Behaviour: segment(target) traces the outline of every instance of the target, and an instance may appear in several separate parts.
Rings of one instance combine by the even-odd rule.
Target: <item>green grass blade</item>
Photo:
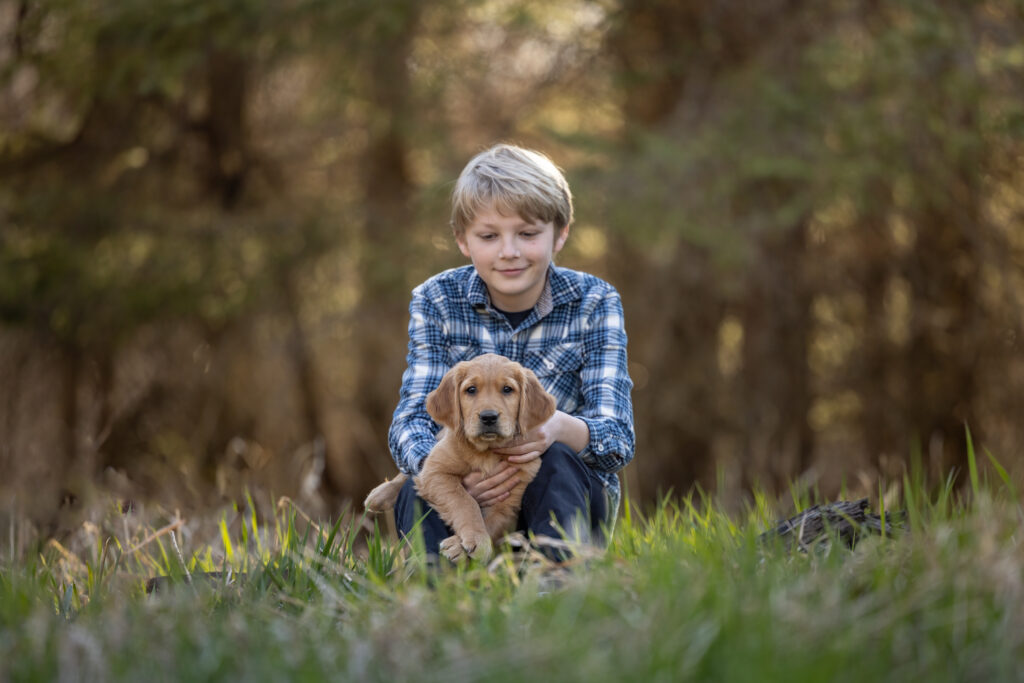
[[[904,475],[904,500],[910,526],[912,530],[919,530],[921,527],[921,510],[919,506],[919,501],[922,494],[921,489],[917,488],[909,475]]]
[[[978,471],[975,450],[969,426],[965,423],[966,441],[969,472],[972,494],[976,501],[981,491]]]
[[[1016,504],[1019,500],[1016,488],[1008,472],[986,447],[985,453],[1000,479]]]
[[[878,500],[881,531],[883,538],[886,536],[886,512],[884,490],[884,486],[880,477],[878,485],[879,489],[879,495]]]
[[[226,521],[226,517],[222,516],[219,525],[221,538],[225,551],[225,555],[228,562],[234,562],[234,551]]]

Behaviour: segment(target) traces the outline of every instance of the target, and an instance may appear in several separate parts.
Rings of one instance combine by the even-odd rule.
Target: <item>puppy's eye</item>
[[[505,385],[502,390],[503,394],[508,394],[513,393],[514,389],[510,386],[509,385]]]
[[[467,394],[472,395],[476,393],[477,389],[475,386],[467,386],[465,390],[466,395]]]

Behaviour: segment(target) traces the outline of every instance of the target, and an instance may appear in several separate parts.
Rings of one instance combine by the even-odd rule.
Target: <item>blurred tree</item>
[[[325,245],[322,226],[295,213],[287,220],[255,213],[265,206],[264,192],[275,184],[274,168],[252,148],[248,115],[252,107],[251,71],[266,69],[287,52],[287,30],[301,29],[312,3],[201,2],[169,0],[159,3],[123,1],[96,7],[77,3],[20,3],[7,32],[16,48],[3,59],[4,131],[0,136],[0,208],[6,224],[0,242],[0,312],[3,322],[31,327],[40,344],[60,347],[65,369],[60,391],[66,437],[58,460],[80,478],[92,478],[101,466],[97,450],[107,438],[113,450],[133,451],[121,436],[140,433],[131,415],[120,415],[117,425],[110,405],[116,353],[142,326],[157,321],[193,321],[204,327],[211,342],[298,266]],[[84,409],[81,391],[94,384],[98,412]],[[126,453],[107,457],[106,463],[123,463]]]
[[[362,240],[365,248],[360,263],[360,282],[364,292],[352,320],[358,334],[352,350],[358,360],[352,415],[364,418],[350,423],[352,461],[335,479],[346,481],[345,493],[356,499],[379,482],[373,462],[388,458],[387,435],[404,365],[408,296],[406,273],[410,266],[413,188],[408,158],[416,129],[413,120],[419,104],[414,100],[410,72],[412,47],[420,22],[421,3],[414,0],[394,0],[384,4],[373,17],[376,46],[365,55],[367,101],[369,108],[368,140],[361,159],[363,200],[365,213]]]
[[[780,148],[790,144],[804,122],[798,112],[750,107],[750,103],[787,87],[789,66],[770,72],[782,62],[798,61],[805,35],[800,2],[760,3],[754,12],[746,3],[623,2],[608,44],[619,65],[626,137],[625,156],[613,195],[623,203],[620,235],[639,235],[626,227],[638,218],[651,225],[639,237],[662,252],[670,244],[672,256],[659,268],[636,273],[636,263],[650,260],[623,238],[615,248],[623,281],[645,280],[634,292],[670,292],[654,309],[632,299],[629,308],[643,319],[674,320],[657,343],[661,349],[636,348],[634,354],[669,387],[638,396],[637,411],[651,416],[638,438],[646,448],[676,455],[651,462],[651,481],[685,490],[698,481],[706,486],[714,482],[714,440],[722,431],[743,437],[745,482],[768,475],[768,487],[809,465],[813,445],[806,418],[809,402],[806,347],[808,295],[800,276],[806,208],[793,213],[793,203],[800,203],[804,170],[794,179],[792,163],[776,162]],[[727,382],[718,369],[718,331],[729,308],[736,309],[743,324],[743,391],[730,408],[723,396]],[[721,205],[701,210],[698,196],[719,187],[711,199]],[[635,199],[622,192],[640,181],[649,184]],[[765,72],[751,62],[763,59]],[[645,135],[651,139],[638,147],[637,140]],[[735,268],[746,261],[745,274]]]
[[[895,4],[764,2],[753,12],[742,3],[622,3],[608,48],[619,64],[626,139],[612,173],[620,233],[668,258],[663,270],[634,267],[652,257],[629,243],[615,245],[625,296],[644,321],[685,316],[668,354],[644,337],[633,356],[670,387],[637,398],[644,446],[674,457],[658,457],[651,480],[681,488],[710,479],[706,461],[716,444],[742,454],[743,481],[779,489],[789,478],[808,469],[824,443],[869,455],[867,462],[845,455],[847,466],[899,464],[919,443],[931,454],[936,477],[966,465],[962,424],[984,422],[976,412],[980,352],[993,327],[978,280],[980,257],[999,236],[985,221],[985,197],[995,176],[986,169],[998,145],[1017,147],[1020,131],[1006,125],[1018,64],[1002,56],[1020,30],[1020,8],[1013,3],[939,4],[908,1]],[[733,380],[715,372],[714,328],[737,323],[743,348]],[[668,306],[648,293],[667,287],[681,303]],[[688,288],[681,272],[699,280]]]
[[[445,226],[450,184],[471,155],[500,139],[540,147],[568,169],[577,199],[578,223],[560,262],[609,276],[623,295],[631,340],[638,442],[631,494],[644,501],[661,489],[713,485],[778,488],[803,473],[828,489],[857,471],[892,476],[918,444],[940,476],[964,463],[962,424],[1009,452],[1021,437],[1024,273],[1020,155],[1024,116],[1024,11],[1017,0],[868,2],[597,0],[447,0],[426,4],[403,0],[131,0],[88,2],[0,2],[0,384],[0,471],[22,469],[44,484],[38,499],[52,502],[74,476],[91,477],[109,465],[151,488],[201,498],[211,485],[221,496],[239,495],[244,486],[356,499],[390,467],[384,439],[403,365],[408,289],[440,269],[462,263]],[[50,477],[32,464],[45,460],[69,476]]]
[[[1018,147],[1020,133],[1006,126],[1008,111],[999,103],[1014,85],[995,57],[1008,47],[1008,34],[1021,30],[1020,9],[1011,5],[903,2],[896,6],[868,5],[856,13],[847,14],[815,63],[828,77],[838,106],[832,113],[828,133],[840,157],[827,159],[837,189],[855,206],[856,218],[849,227],[860,232],[848,270],[864,299],[859,363],[850,365],[863,374],[847,383],[861,394],[863,441],[880,472],[897,475],[884,456],[900,461],[920,446],[931,458],[935,478],[940,481],[952,470],[966,470],[965,423],[979,436],[985,424],[977,412],[979,364],[996,316],[986,308],[979,276],[983,259],[1002,239],[983,211],[991,192],[1004,181],[992,168],[998,146]],[[993,23],[992,16],[1003,16],[1008,22]]]
[[[618,203],[610,209],[614,228],[611,267],[613,281],[632,284],[622,290],[632,338],[631,358],[663,383],[658,392],[639,390],[634,397],[636,413],[647,417],[637,425],[638,450],[642,454],[654,452],[673,453],[672,457],[638,459],[636,468],[643,472],[636,495],[647,498],[673,487],[683,490],[707,477],[713,455],[709,425],[716,420],[716,333],[722,313],[722,302],[708,285],[713,273],[708,253],[687,240],[665,240],[689,222],[670,209],[677,187],[659,172],[673,161],[655,153],[658,131],[664,129],[684,97],[699,89],[707,66],[702,49],[702,11],[698,2],[624,2],[612,18],[613,24],[606,45],[617,71],[624,127],[619,173],[615,174],[608,195]],[[661,249],[668,245],[672,255],[653,267],[640,266],[650,262],[650,243]]]
[[[933,25],[933,7],[918,6],[918,23],[910,28],[909,42],[916,48],[908,76],[917,95],[914,101],[906,103],[907,139],[912,146],[908,158],[913,178],[911,190],[914,196],[908,214],[915,227],[914,254],[907,271],[913,302],[907,358],[909,397],[908,432],[926,444],[940,478],[953,469],[966,473],[967,459],[964,424],[972,425],[976,438],[985,438],[973,407],[977,399],[976,373],[980,349],[978,329],[981,323],[978,286],[980,242],[988,239],[989,226],[983,221],[982,209],[987,151],[978,108],[988,86],[981,77],[977,62],[979,37],[973,12],[957,3],[941,3],[944,17]]]

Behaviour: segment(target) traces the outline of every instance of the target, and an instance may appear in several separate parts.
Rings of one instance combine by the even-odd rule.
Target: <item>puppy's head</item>
[[[495,354],[484,354],[471,360],[459,363],[445,375],[437,389],[429,394],[426,401],[427,411],[436,422],[452,430],[480,450],[504,446],[516,436],[532,429],[549,419],[555,413],[555,401],[542,387],[534,374],[517,363]]]

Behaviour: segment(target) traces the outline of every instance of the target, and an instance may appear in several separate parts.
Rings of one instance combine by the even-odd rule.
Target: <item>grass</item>
[[[950,484],[930,493],[913,476],[905,479],[902,500],[889,502],[887,509],[907,508],[909,530],[891,538],[870,537],[852,550],[827,543],[808,553],[792,553],[757,538],[772,522],[762,495],[741,519],[723,513],[710,498],[668,499],[642,514],[627,504],[607,552],[586,554],[566,572],[530,552],[502,555],[492,563],[440,571],[427,566],[421,552],[402,551],[377,533],[363,534],[356,519],[319,528],[286,500],[264,525],[248,507],[228,511],[205,537],[184,520],[111,510],[64,545],[50,544],[38,555],[0,566],[0,680],[246,680],[487,681],[560,680],[727,681],[1014,680],[1024,657],[1024,553],[1020,542],[1022,510],[1009,476],[999,467],[994,482],[972,464],[968,491],[959,494]],[[146,579],[157,574],[174,577],[174,587],[146,595]]]

